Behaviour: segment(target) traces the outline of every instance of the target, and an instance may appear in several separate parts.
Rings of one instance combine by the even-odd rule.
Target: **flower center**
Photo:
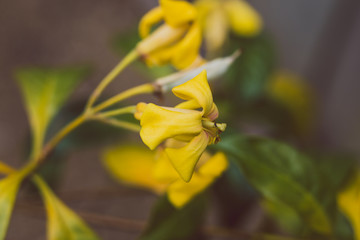
[[[204,119],[203,118],[202,123],[203,128],[210,138],[209,144],[215,144],[219,142],[220,140],[220,135],[226,128],[226,124],[224,123],[218,123],[207,120],[209,119]]]

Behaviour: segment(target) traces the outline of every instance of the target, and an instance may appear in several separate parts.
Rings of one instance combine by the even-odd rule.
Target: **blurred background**
[[[14,0],[0,2],[0,135],[0,159],[13,166],[17,167],[22,165],[29,139],[29,128],[20,93],[13,76],[14,70],[19,67],[32,65],[53,67],[84,63],[93,66],[92,74],[76,91],[69,101],[81,106],[88,95],[102,77],[119,61],[120,57],[112,48],[112,41],[116,35],[132,30],[143,14],[158,4],[156,0],[134,0],[130,1],[108,0],[101,1],[89,0]],[[284,69],[300,76],[308,82],[314,89],[317,100],[316,107],[318,128],[315,137],[322,147],[360,154],[360,98],[358,93],[360,89],[360,1],[320,0],[314,1],[295,0],[291,1],[277,0],[268,1],[248,0],[250,4],[255,7],[263,18],[265,29],[273,41],[277,55],[277,64],[280,69]],[[77,148],[67,154],[61,178],[56,184],[56,192],[70,207],[76,211],[105,239],[134,239],[149,215],[150,208],[156,199],[153,195],[119,186],[108,177],[99,160],[101,150],[105,144],[94,144],[92,148]],[[45,214],[30,203],[40,201],[35,197],[33,198],[24,193],[18,200],[9,230],[8,239],[45,239]],[[130,67],[106,92],[110,96],[123,89],[144,82],[144,77]],[[102,138],[90,133],[87,137],[97,142]],[[132,138],[137,139],[136,134],[130,134]],[[253,225],[258,224],[255,215]]]

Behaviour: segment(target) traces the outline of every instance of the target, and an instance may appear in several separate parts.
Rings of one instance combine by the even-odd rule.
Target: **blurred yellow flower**
[[[280,104],[290,113],[294,120],[294,122],[299,130],[299,133],[304,134],[308,134],[312,132],[312,125],[315,107],[315,98],[311,88],[309,84],[303,79],[301,77],[289,72],[282,70],[274,73],[270,78],[266,89],[269,96]]]
[[[144,58],[148,65],[162,65],[170,63],[174,65],[177,69],[182,69],[199,65],[203,63],[201,56],[199,56],[199,49],[201,45],[202,39],[200,26],[197,20],[197,10],[193,5],[185,1],[169,0],[159,0],[159,6],[149,11],[141,20],[139,26],[139,31],[142,41],[138,43],[136,49],[140,55]],[[163,20],[165,22],[151,33],[151,28]]]
[[[187,183],[182,180],[174,169],[163,149],[161,148],[154,152],[140,146],[123,146],[112,148],[105,152],[104,159],[104,164],[107,169],[115,179],[127,184],[148,189],[158,194],[166,193],[169,200],[175,207],[180,208],[182,207],[198,194],[202,192],[218,177],[227,169],[228,163],[225,154],[219,152],[212,156],[207,153],[203,154],[200,160],[197,168],[190,182]]]
[[[243,0],[197,0],[195,3],[196,8],[198,9],[200,22],[202,28],[204,32],[204,36],[207,48],[208,48],[209,52],[213,52],[222,47],[230,29],[236,34],[239,35],[249,37],[256,35],[262,30],[262,20],[258,13],[246,2]]]
[[[200,157],[208,145],[219,142],[219,134],[225,130],[227,124],[221,124],[214,122],[218,115],[218,110],[213,101],[212,94],[207,79],[205,70],[194,78],[176,87],[172,90],[176,96],[186,101],[179,104],[173,108],[169,107],[161,107],[151,103],[147,104],[143,103],[138,104],[135,117],[140,120],[141,129],[140,134],[143,141],[151,150],[155,149],[158,145],[167,140],[165,152],[176,170],[183,180],[189,182],[191,178],[196,165]]]
[[[350,221],[352,225],[356,240],[360,240],[360,184],[360,172],[358,169],[356,174],[350,183],[339,193],[337,197],[337,201],[341,210],[347,217]]]

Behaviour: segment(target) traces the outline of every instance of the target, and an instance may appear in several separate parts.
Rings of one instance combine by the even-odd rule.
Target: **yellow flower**
[[[138,104],[137,113],[135,113],[135,117],[140,120],[141,129],[140,134],[143,141],[151,150],[155,149],[158,145],[167,140],[165,151],[171,162],[178,173],[184,181],[188,182],[191,178],[196,165],[200,157],[208,145],[219,142],[219,134],[225,130],[227,124],[221,124],[214,122],[218,115],[218,110],[213,101],[212,94],[207,79],[205,70],[194,78],[176,87],[172,90],[176,96],[186,101],[177,105],[173,108],[169,107],[161,107],[151,103],[147,104],[143,103]]]
[[[358,169],[355,175],[351,180],[337,196],[337,201],[339,206],[341,210],[349,220],[351,222],[355,237],[356,240],[360,240],[360,203],[359,205],[360,199],[360,172]]]
[[[201,26],[204,32],[204,36],[209,52],[218,50],[223,44],[227,36],[229,29],[231,29],[235,34],[249,37],[258,34],[262,28],[262,21],[259,15],[248,3],[243,0],[197,0],[195,4],[196,8],[198,9]]]
[[[201,45],[202,39],[200,26],[197,20],[197,10],[193,5],[185,1],[169,0],[159,0],[160,6],[157,7],[148,12],[142,19],[139,25],[139,31],[140,35],[143,40],[139,42],[136,48],[139,54],[143,56],[143,57],[149,65],[163,65],[169,63],[173,64],[176,68],[181,69],[202,64],[203,60],[199,55],[199,49]],[[150,34],[152,26],[163,20],[165,22]]]
[[[155,152],[140,146],[122,146],[107,150],[104,156],[104,164],[107,169],[115,179],[127,184],[143,188],[148,189],[158,194],[166,193],[169,200],[175,207],[180,208],[182,207],[198,194],[204,191],[218,177],[227,169],[228,163],[225,154],[219,152],[212,156],[208,153],[204,153],[201,158],[192,178],[190,182],[185,183],[178,175],[171,164],[167,156],[161,147]]]

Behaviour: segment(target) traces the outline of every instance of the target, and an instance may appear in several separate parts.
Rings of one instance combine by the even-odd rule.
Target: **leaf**
[[[250,101],[250,102],[260,97],[264,92],[266,86],[266,82],[274,68],[275,58],[275,53],[273,44],[269,37],[263,33],[254,38],[245,38],[233,37],[231,40],[231,49],[242,49],[242,56],[236,60],[233,67],[228,72],[227,77],[228,91],[232,93],[233,97],[244,102]]]
[[[261,193],[266,200],[270,201],[278,207],[282,205],[286,208],[294,210],[302,220],[306,226],[316,232],[328,235],[332,234],[332,224],[323,202],[328,199],[321,199],[321,191],[325,189],[319,186],[320,180],[320,176],[315,167],[309,159],[288,146],[271,140],[254,137],[236,137],[224,140],[217,146],[222,150],[236,158],[236,162],[242,170],[250,183]]]
[[[182,240],[199,239],[199,229],[203,222],[206,205],[206,197],[204,194],[200,194],[181,209],[174,208],[166,196],[162,197],[156,204],[154,207],[146,229],[140,238],[140,240]]]
[[[1,161],[0,162],[0,174],[2,174],[6,175],[14,172],[15,170],[13,169],[9,166]]]
[[[338,198],[338,203],[342,211],[350,221],[352,225],[357,240],[360,240],[360,184],[360,172],[358,169],[358,171],[351,181],[345,187],[338,195],[337,200]]]
[[[71,67],[67,68],[56,69],[36,68],[23,68],[16,71],[15,76],[21,88],[29,119],[32,130],[34,144],[33,147],[35,151],[39,151],[42,146],[47,127],[52,119],[62,106],[71,93],[80,82],[89,72],[89,68],[85,67]]]
[[[47,238],[53,240],[94,240],[99,239],[80,217],[78,216],[62,202],[58,199],[44,181],[40,177],[36,176],[33,179],[40,191],[44,200],[46,208],[48,218],[47,233]]]
[[[253,189],[246,180],[244,176],[232,159],[229,162],[230,165],[225,173],[215,183],[212,188],[217,205],[216,207],[219,209],[218,214],[218,218],[221,224],[229,228],[232,228],[248,221],[249,215],[253,209],[253,205],[256,204],[256,198],[258,194]]]
[[[10,219],[16,196],[21,182],[24,176],[21,172],[17,172],[19,173],[14,173],[1,180],[0,181],[0,236],[0,240],[6,239],[5,238]]]

